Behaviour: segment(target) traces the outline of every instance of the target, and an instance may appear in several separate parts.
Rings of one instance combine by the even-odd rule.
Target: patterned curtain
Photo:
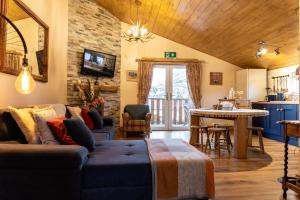
[[[5,63],[6,47],[6,21],[2,18],[0,16],[0,67],[4,67]],[[7,0],[0,0],[0,13],[4,15],[6,15],[7,9]],[[6,67],[8,67],[7,65]]]
[[[138,65],[138,103],[141,104],[145,104],[147,103],[147,99],[151,88],[152,79],[153,71],[153,63],[149,62],[140,61]]]
[[[201,63],[188,63],[186,67],[186,73],[188,85],[189,92],[195,107],[196,108],[200,108],[201,106],[201,97],[202,99],[201,92],[202,74],[202,67]]]

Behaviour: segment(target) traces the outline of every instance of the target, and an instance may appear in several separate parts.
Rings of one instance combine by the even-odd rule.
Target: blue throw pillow
[[[99,113],[97,109],[93,108],[91,108],[88,113],[91,118],[93,122],[95,130],[96,129],[102,129],[104,125],[103,118],[101,114]]]
[[[67,132],[76,143],[87,148],[89,151],[93,151],[95,148],[95,140],[94,135],[88,127],[87,127],[83,121],[78,118],[74,118],[72,119],[68,119],[64,120],[64,124],[66,128]]]

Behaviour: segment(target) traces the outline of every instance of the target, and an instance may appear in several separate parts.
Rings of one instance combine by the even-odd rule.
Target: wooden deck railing
[[[167,111],[166,99],[162,98],[148,98],[148,105],[150,106],[150,110],[152,114],[151,124],[154,125],[161,125],[166,123]],[[171,109],[173,110],[172,115],[172,124],[175,125],[187,125],[188,123],[188,111],[186,107],[187,103],[188,103],[188,99],[184,98],[175,98],[177,99],[172,99],[172,105]]]

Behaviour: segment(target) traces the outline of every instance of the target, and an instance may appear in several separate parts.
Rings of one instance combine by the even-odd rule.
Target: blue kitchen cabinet
[[[297,120],[299,119],[298,112],[299,106],[295,104],[266,104],[258,103],[260,104],[253,103],[252,107],[255,109],[262,109],[267,110],[269,111],[269,115],[265,117],[258,117],[253,119],[253,126],[263,127],[264,129],[264,136],[268,138],[276,140],[284,143],[283,128],[280,124],[276,122],[283,120]],[[295,138],[291,137],[289,142],[290,144],[298,146],[298,140]]]

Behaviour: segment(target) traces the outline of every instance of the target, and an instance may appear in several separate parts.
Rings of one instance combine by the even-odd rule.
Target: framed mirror
[[[34,79],[38,81],[47,82],[48,80],[48,47],[49,27],[36,15],[20,0],[0,0],[0,11],[15,24],[20,31],[24,38],[27,45],[28,51],[27,57],[28,59],[30,68]],[[24,55],[23,45],[15,30],[4,20],[0,18],[0,72],[16,75],[20,73],[22,65],[22,59]]]

